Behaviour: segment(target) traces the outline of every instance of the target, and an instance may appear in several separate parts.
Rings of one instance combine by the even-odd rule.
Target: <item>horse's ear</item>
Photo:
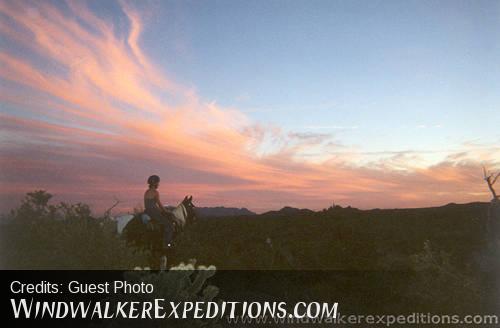
[[[192,195],[187,199],[190,201],[192,201],[192,197],[193,199]]]

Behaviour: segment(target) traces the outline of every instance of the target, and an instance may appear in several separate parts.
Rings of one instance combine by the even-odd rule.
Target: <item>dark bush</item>
[[[86,205],[81,203],[73,204],[61,203],[57,205],[49,205],[52,195],[44,191],[36,191],[27,194],[19,207],[2,219],[1,240],[1,269],[130,269],[136,266],[148,266],[148,254],[136,250],[126,245],[125,241],[116,234],[116,225],[110,218],[104,217],[97,218],[92,216],[90,208]]]

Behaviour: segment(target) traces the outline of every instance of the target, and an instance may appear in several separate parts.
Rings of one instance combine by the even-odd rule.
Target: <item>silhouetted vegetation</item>
[[[484,311],[495,308],[493,298],[497,293],[495,287],[495,273],[498,268],[498,261],[488,249],[486,234],[489,207],[489,203],[473,203],[464,205],[450,204],[442,207],[417,209],[361,210],[337,206],[318,212],[303,210],[294,211],[289,208],[257,216],[201,219],[178,239],[177,254],[179,259],[196,258],[199,262],[215,264],[219,269],[274,270],[335,270],[322,279],[300,281],[301,287],[295,294],[298,298],[307,295],[335,296],[342,300],[345,308],[370,311],[407,311],[419,309],[423,311]],[[286,279],[277,279],[265,287],[278,289],[293,294]]]
[[[198,263],[215,265],[220,270],[330,270],[316,279],[300,281],[300,287],[295,292],[289,289],[290,282],[285,278],[262,282],[267,293],[274,289],[281,293],[285,291],[290,299],[312,295],[341,299],[345,307],[352,306],[359,310],[407,311],[416,309],[434,311],[461,311],[484,310],[492,307],[492,297],[496,295],[494,278],[499,263],[485,231],[491,227],[492,210],[498,212],[498,208],[485,202],[461,205],[453,204],[435,208],[376,210],[361,210],[336,206],[317,212],[287,208],[259,215],[200,219],[180,235],[177,242],[175,258],[168,260],[173,264],[195,258]],[[109,218],[95,218],[85,204],[66,204],[50,205],[51,194],[41,191],[27,194],[21,205],[2,220],[2,267],[12,269],[20,268],[39,269],[87,269],[132,268],[136,266],[151,266],[152,258],[128,245],[116,232],[115,222]],[[241,288],[241,281],[231,288],[228,278],[215,283],[226,291]],[[383,304],[392,306],[388,309],[380,308]],[[223,277],[219,273],[213,278]]]
[[[1,234],[1,254],[2,268],[15,269],[130,269],[136,266],[147,265],[149,260],[148,255],[127,246],[125,242],[116,233],[115,222],[106,217],[97,218],[92,216],[90,208],[86,205],[81,203],[73,204],[62,203],[55,205],[49,204],[52,195],[44,191],[37,191],[27,194],[20,206],[2,219]]]
[[[430,243],[436,250],[448,253],[453,264],[463,269],[475,266],[480,254],[486,243],[484,232],[488,210],[488,203],[473,203],[462,205],[451,204],[437,208],[374,210],[365,211],[352,208],[335,207],[320,212],[300,211],[295,215],[282,215],[278,212],[256,216],[201,219],[182,234],[178,241],[178,253],[181,258],[195,257],[203,263],[210,263],[225,269],[320,269],[343,270],[408,270],[412,268],[412,256],[422,251],[426,242]],[[293,268],[287,257],[294,262]]]

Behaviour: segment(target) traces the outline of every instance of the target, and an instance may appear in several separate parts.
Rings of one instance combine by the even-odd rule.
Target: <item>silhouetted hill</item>
[[[261,214],[261,216],[292,216],[301,215],[299,216],[311,215],[315,213],[315,212],[309,209],[300,209],[287,206],[286,206],[281,209],[277,211],[269,211]]]
[[[246,208],[240,208],[218,207],[196,207],[195,210],[197,214],[200,218],[215,217],[226,217],[230,216],[234,217],[243,216],[251,216],[257,214],[251,211]]]
[[[195,253],[203,263],[212,263],[224,269],[251,269],[274,268],[356,270],[407,270],[411,264],[411,255],[422,251],[425,242],[429,241],[432,246],[451,255],[456,264],[462,267],[474,262],[477,252],[485,245],[484,228],[486,223],[489,204],[476,202],[467,204],[449,204],[439,207],[396,209],[380,209],[362,210],[350,207],[337,206],[315,212],[310,210],[286,207],[278,211],[271,211],[249,218],[228,216],[220,217],[212,217],[208,220],[201,220],[195,225],[186,229],[185,233],[179,237],[178,249],[179,255],[187,257]],[[275,261],[269,259],[278,248],[283,252]],[[268,240],[272,243],[273,248],[269,249]]]

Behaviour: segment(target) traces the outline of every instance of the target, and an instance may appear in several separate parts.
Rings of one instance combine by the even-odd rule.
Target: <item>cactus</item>
[[[124,301],[129,298],[134,301],[150,301],[157,298],[175,302],[205,302],[214,301],[219,292],[218,287],[211,285],[207,285],[207,280],[215,274],[216,270],[215,266],[196,266],[196,261],[193,260],[186,264],[181,263],[167,271],[156,272],[137,268],[124,274],[124,279],[131,283],[152,283],[155,291],[151,294],[115,295],[116,300]],[[157,327],[190,327],[194,326],[213,327],[218,327],[217,318],[212,319],[161,319],[146,323],[141,320],[137,322],[133,321],[114,320],[105,324],[109,327],[119,327],[125,324],[128,326],[137,324],[138,327],[150,326]]]

